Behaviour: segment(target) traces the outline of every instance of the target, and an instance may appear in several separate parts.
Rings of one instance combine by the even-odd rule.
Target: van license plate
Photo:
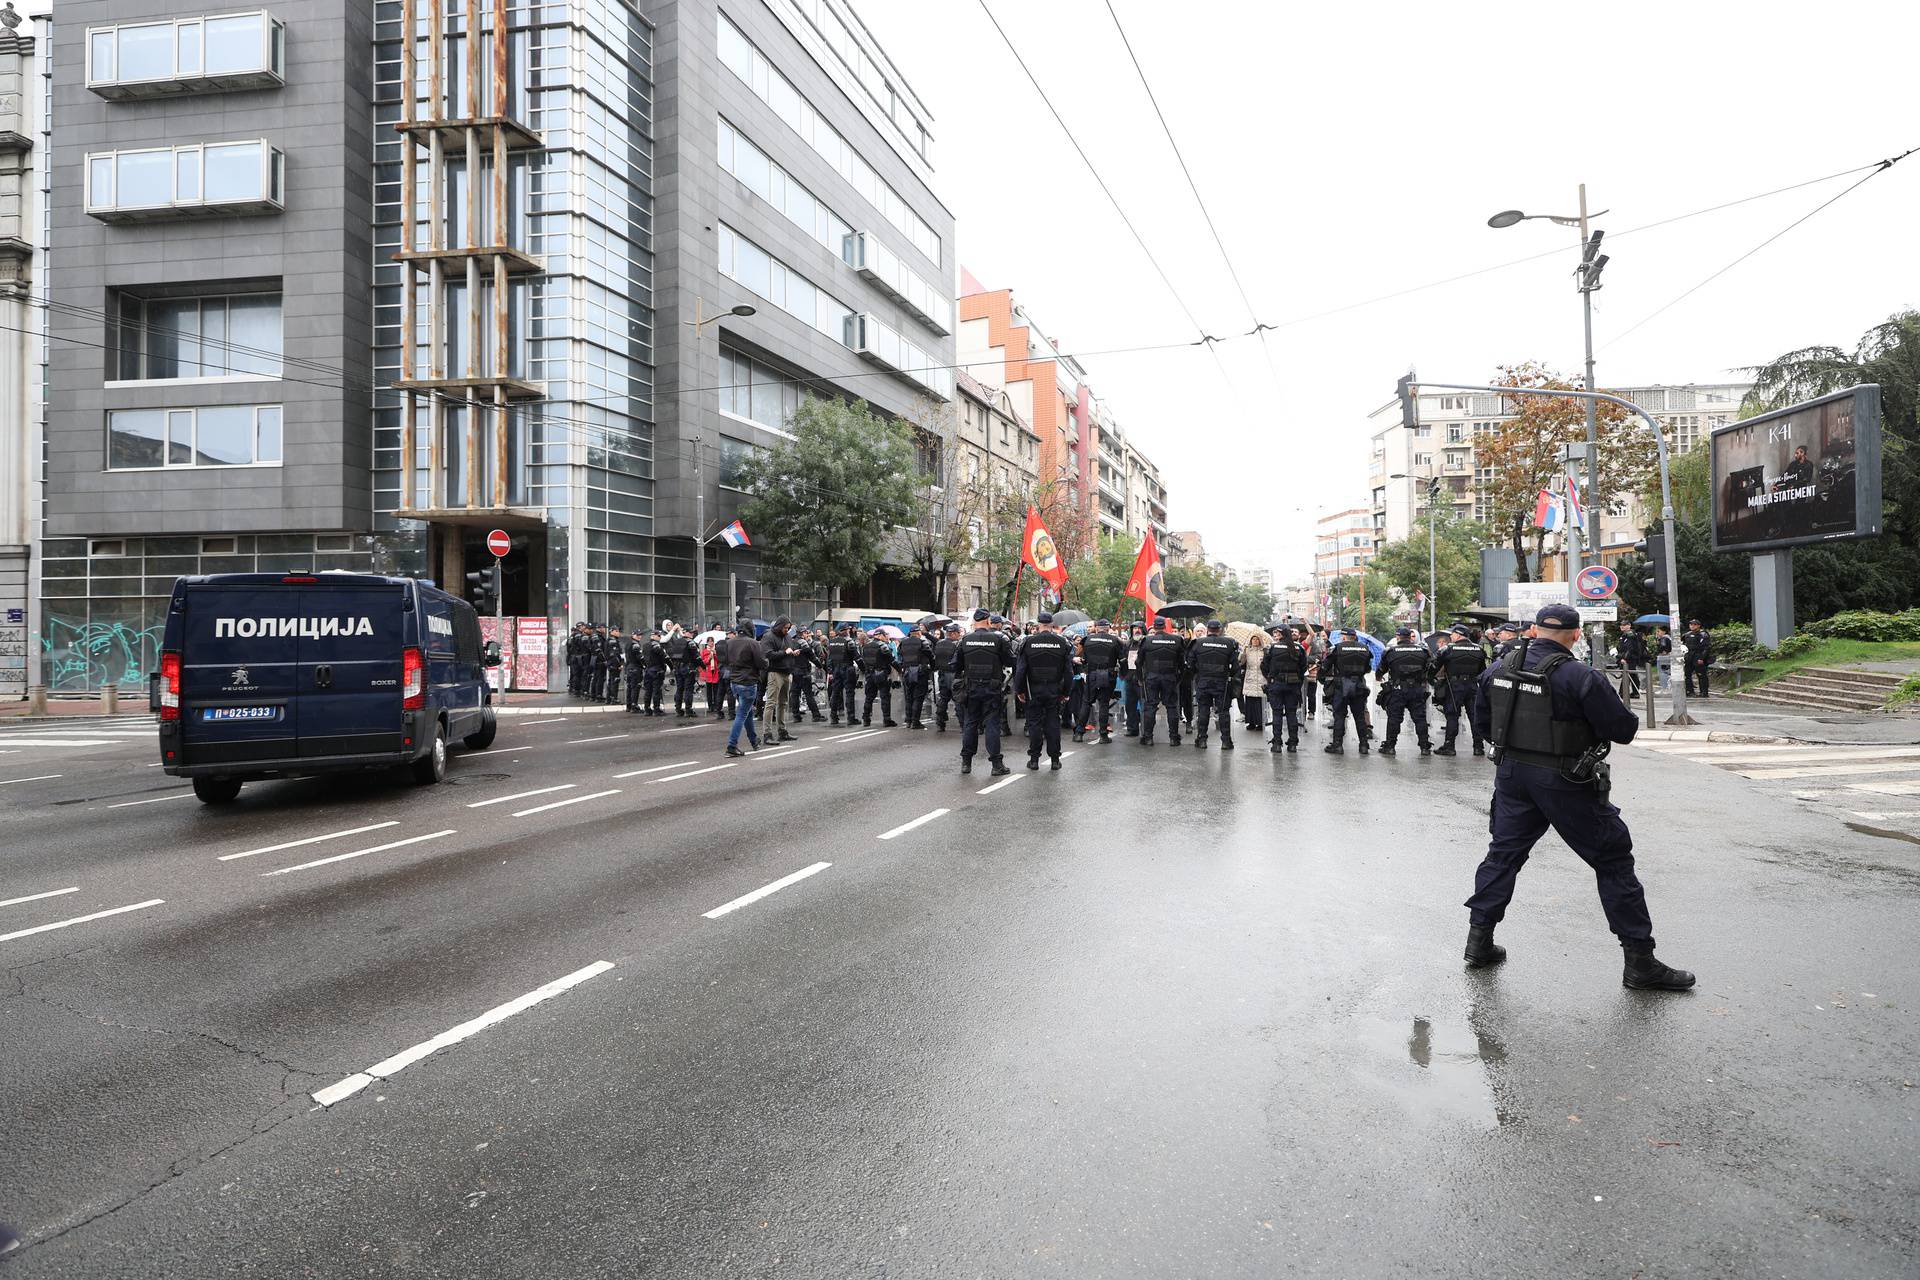
[[[202,720],[207,721],[271,721],[279,719],[281,708],[273,706],[204,708],[202,712]]]

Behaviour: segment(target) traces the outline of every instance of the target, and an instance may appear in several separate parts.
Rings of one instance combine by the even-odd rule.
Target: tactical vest
[[[886,651],[883,645],[876,641],[870,641],[860,649],[858,662],[861,669],[865,674],[871,675],[876,674],[885,669],[885,657]]]
[[[1296,643],[1289,641],[1276,641],[1270,647],[1269,653],[1263,664],[1263,670],[1269,669],[1269,679],[1277,678],[1284,684],[1298,684],[1303,682],[1305,670],[1308,664],[1307,655]]]
[[[1552,673],[1573,658],[1565,652],[1553,654],[1537,671],[1524,670],[1528,644],[1523,640],[1500,664],[1490,682],[1491,736],[1502,758],[1563,771],[1574,769],[1581,755],[1599,744],[1599,739],[1586,719],[1571,721],[1553,719],[1550,680]]]
[[[999,682],[1004,664],[1004,651],[1001,640],[992,633],[977,632],[960,642],[960,666],[969,681],[995,684]]]
[[[954,672],[958,649],[958,643],[950,639],[942,638],[933,645],[933,666],[942,673],[950,673]]]
[[[1083,653],[1088,673],[1101,672],[1111,673],[1119,665],[1123,644],[1116,638],[1106,633],[1097,633],[1088,637],[1084,643]]]
[[[1232,665],[1236,647],[1232,641],[1224,637],[1209,636],[1196,642],[1193,649],[1191,663],[1196,675],[1211,678],[1225,677]]]
[[[1155,633],[1142,642],[1139,652],[1139,664],[1142,670],[1150,675],[1167,674],[1178,665],[1180,646],[1178,639],[1164,633]]]
[[[1429,660],[1425,647],[1417,644],[1402,645],[1397,644],[1386,651],[1383,666],[1386,674],[1396,686],[1407,687],[1418,683],[1424,675]]]
[[[1028,638],[1022,651],[1029,684],[1057,687],[1066,681],[1070,664],[1071,649],[1069,643],[1063,638],[1050,633],[1040,633]]]
[[[1479,647],[1463,640],[1450,646],[1439,655],[1439,661],[1450,681],[1459,681],[1475,679],[1484,671],[1486,664],[1485,654]]]
[[[836,638],[827,645],[828,663],[836,669],[851,665],[855,660],[855,649],[851,642],[843,638]]]
[[[1373,663],[1371,650],[1362,642],[1344,639],[1330,651],[1336,674],[1342,677],[1363,677],[1371,670]]]

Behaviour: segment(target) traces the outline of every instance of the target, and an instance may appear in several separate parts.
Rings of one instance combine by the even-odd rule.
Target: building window
[[[756,450],[752,444],[722,435],[719,439],[719,484],[723,487],[739,490],[744,488],[741,477],[742,465],[755,454]]]
[[[98,96],[114,99],[271,87],[284,84],[284,26],[265,11],[91,28],[87,32],[87,85]]]
[[[88,154],[86,160],[85,203],[88,214],[103,221],[124,222],[231,213],[273,213],[284,209],[284,155],[263,139]]]
[[[722,169],[731,174],[798,227],[850,265],[856,265],[855,234],[851,226],[724,118],[718,120],[718,158]]]
[[[126,554],[126,543],[124,539],[94,539],[89,544],[89,557],[123,558]]]
[[[231,536],[212,536],[200,538],[200,548],[202,556],[228,556],[238,554],[238,538]]]
[[[278,465],[282,458],[282,407],[237,405],[174,409],[115,410],[108,413],[108,469],[135,470],[159,468]]]
[[[720,272],[831,339],[851,347],[855,344],[853,310],[723,223],[718,228],[718,265]]]
[[[802,389],[798,381],[729,347],[723,346],[721,352],[720,408],[724,414],[753,422],[768,429],[784,434],[801,399]]]
[[[952,369],[937,364],[937,357],[926,351],[891,326],[868,312],[856,316],[854,350],[878,363],[911,379],[943,399],[952,399],[954,378]]]
[[[143,297],[123,292],[119,296],[109,354],[116,380],[131,381],[212,378],[279,378],[282,373],[283,342],[282,299],[279,293],[248,293],[200,297]]]

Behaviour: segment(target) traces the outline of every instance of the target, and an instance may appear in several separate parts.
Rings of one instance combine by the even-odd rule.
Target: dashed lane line
[[[390,1079],[408,1067],[441,1050],[464,1040],[506,1019],[562,993],[614,967],[611,962],[597,961],[562,978],[555,980],[383,1060],[310,1095],[322,1107],[332,1107],[377,1080]]]
[[[716,722],[687,725],[660,731],[664,733],[675,733],[703,729],[707,729],[723,727],[722,722]]]
[[[784,759],[799,754],[822,749],[818,746],[800,747],[783,746],[771,751],[749,756],[747,762],[776,758]]]
[[[978,789],[977,794],[989,794],[1024,779],[1026,773],[1015,773],[999,781]]]
[[[31,902],[78,892],[78,886],[13,898],[0,901],[0,907],[4,907]]]
[[[250,850],[219,856],[217,860],[228,861],[315,844],[399,825],[398,820],[390,820],[345,830],[285,842]]]
[[[1822,765],[1805,765],[1794,767],[1746,767],[1729,770],[1738,776],[1754,780],[1805,778],[1842,778],[1850,776],[1896,773],[1912,773],[1920,771],[1920,762],[1876,764],[1862,762],[1846,764]]]
[[[277,876],[314,868],[439,838],[456,833],[453,828],[432,833],[408,838],[385,844],[262,873],[263,877]]]
[[[647,785],[653,785],[680,780],[685,778],[736,767],[739,761],[732,761],[721,764],[671,775],[666,777],[649,779]]]
[[[514,817],[525,817],[549,811],[558,808],[602,798],[620,793],[621,789],[608,789],[599,792],[573,797],[526,809],[512,812]]]
[[[612,775],[616,779],[623,779],[641,776],[681,768],[698,763],[698,760],[688,760]]]
[[[547,787],[470,803],[465,807],[472,808],[485,807],[565,790],[573,789],[579,784],[559,784],[554,786]]]
[[[914,830],[947,814],[952,810],[945,808],[938,808],[930,812],[881,834],[877,838],[881,840],[890,840]]]
[[[0,780],[0,786],[62,778],[64,774],[52,774]]]
[[[172,794],[131,801],[120,802],[106,806],[109,809],[134,806],[188,798],[192,798],[194,793],[189,789]]]
[[[156,899],[101,911],[62,921],[32,927],[0,935],[0,943],[130,912],[136,911],[163,904],[165,900]]]
[[[882,728],[862,731],[851,735],[844,735],[834,738],[823,739],[823,742],[846,743],[866,739],[886,733]]]
[[[580,739],[568,740],[564,745],[581,745],[622,739],[632,736],[628,733],[620,733]]]
[[[702,914],[704,919],[716,919],[760,900],[832,866],[830,862],[821,861],[802,869]]]
[[[521,722],[517,723],[516,727],[533,727],[537,726],[564,722],[564,716],[551,719]]]

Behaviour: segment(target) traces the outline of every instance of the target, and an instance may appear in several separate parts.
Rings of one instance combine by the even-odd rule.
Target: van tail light
[[[168,652],[161,655],[160,668],[160,695],[159,718],[163,721],[176,721],[180,719],[181,659],[178,653]]]
[[[402,651],[402,678],[403,710],[421,710],[425,706],[424,685],[424,660],[420,649],[409,647]]]

